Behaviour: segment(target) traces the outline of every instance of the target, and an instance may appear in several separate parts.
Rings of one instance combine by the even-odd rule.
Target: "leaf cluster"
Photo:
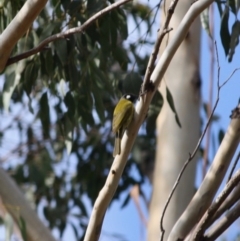
[[[62,39],[52,43],[43,51],[38,54],[7,68],[4,73],[5,80],[1,100],[1,110],[8,109],[14,117],[13,122],[1,132],[1,141],[4,142],[8,131],[14,126],[16,135],[19,139],[19,144],[10,152],[17,155],[17,165],[9,161],[8,169],[19,185],[28,190],[33,197],[33,204],[37,206],[44,202],[43,213],[48,222],[50,228],[57,228],[62,236],[67,224],[71,225],[76,235],[76,239],[80,240],[87,223],[88,213],[84,199],[86,197],[93,203],[105,181],[112,161],[113,137],[111,130],[111,124],[113,109],[119,97],[124,93],[129,92],[138,95],[148,56],[139,53],[138,44],[148,44],[147,39],[131,42],[128,31],[128,16],[132,15],[136,23],[145,22],[150,25],[151,16],[147,6],[142,5],[134,8],[130,6],[112,11],[99,19],[84,32],[72,35],[66,39]],[[95,0],[83,1],[51,0],[26,34],[18,43],[14,50],[13,55],[21,53],[35,46],[47,37],[60,32],[83,24],[88,18],[108,5],[113,1],[99,1]],[[156,117],[162,104],[161,96],[157,96],[150,108],[149,115],[134,150],[134,154],[127,166],[114,199],[120,198],[121,193],[136,183],[140,184],[144,182],[144,173],[139,162],[142,158],[146,162],[153,158],[151,149],[155,146],[154,134]],[[5,29],[18,10],[23,5],[23,1],[5,1],[0,10],[0,24],[1,32]],[[133,166],[137,167],[139,178],[134,178],[130,175]],[[20,113],[15,110],[20,106]],[[129,44],[124,43],[128,38]],[[137,25],[138,31],[141,25]]]
[[[226,57],[228,57],[228,61],[231,62],[234,54],[235,50],[239,43],[240,29],[240,22],[238,19],[238,15],[240,4],[238,0],[237,1],[233,0],[228,0],[223,4],[219,1],[216,2],[221,17],[220,34],[221,39],[224,50]],[[231,23],[231,27],[229,30],[230,20],[230,15],[232,14],[235,20]]]

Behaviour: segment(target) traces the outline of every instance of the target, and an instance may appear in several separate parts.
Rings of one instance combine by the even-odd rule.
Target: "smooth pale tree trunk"
[[[153,191],[149,209],[148,237],[148,241],[154,241],[159,240],[160,234],[160,217],[169,194],[183,165],[196,145],[200,135],[200,117],[199,113],[200,95],[200,86],[201,84],[199,72],[200,48],[200,35],[201,29],[199,19],[193,23],[187,36],[177,51],[170,64],[159,89],[164,98],[164,105],[157,119],[157,140],[155,164],[153,179]],[[164,241],[166,239],[173,226],[188,204],[194,193],[194,188],[196,168],[196,157],[185,171],[180,183],[176,190],[165,215],[163,224],[166,231]],[[171,39],[180,22],[192,3],[189,1],[179,1],[178,5],[173,15],[170,25],[174,30],[170,32],[169,36],[165,38],[166,41],[161,45],[160,55],[167,44]],[[166,100],[166,85],[173,96],[175,107],[181,123],[182,129],[177,125],[174,114]],[[162,15],[161,23],[163,24],[165,19],[165,15],[162,8]],[[170,1],[166,0],[166,11]]]

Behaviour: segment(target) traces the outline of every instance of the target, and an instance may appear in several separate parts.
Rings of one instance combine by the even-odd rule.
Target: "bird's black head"
[[[132,94],[125,94],[121,97],[124,98],[132,102],[135,102],[137,98],[138,97]]]

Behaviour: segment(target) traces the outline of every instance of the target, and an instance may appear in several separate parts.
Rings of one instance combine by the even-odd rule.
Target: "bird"
[[[135,107],[134,106],[134,101],[136,98],[134,95],[130,94],[124,94],[119,101],[116,106],[114,110],[113,116],[112,127],[112,132],[116,134],[115,139],[115,143],[114,147],[113,156],[114,158],[116,155],[120,155],[121,151],[121,140],[124,132],[128,127],[132,121],[134,116]]]

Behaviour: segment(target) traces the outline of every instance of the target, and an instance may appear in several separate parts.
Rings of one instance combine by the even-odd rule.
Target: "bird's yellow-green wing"
[[[133,117],[134,111],[134,105],[129,101],[120,100],[114,111],[113,117],[112,128],[113,132],[115,133],[122,128],[124,129],[127,128],[131,121]],[[122,104],[119,102],[124,101]],[[124,106],[124,108],[121,107]]]

